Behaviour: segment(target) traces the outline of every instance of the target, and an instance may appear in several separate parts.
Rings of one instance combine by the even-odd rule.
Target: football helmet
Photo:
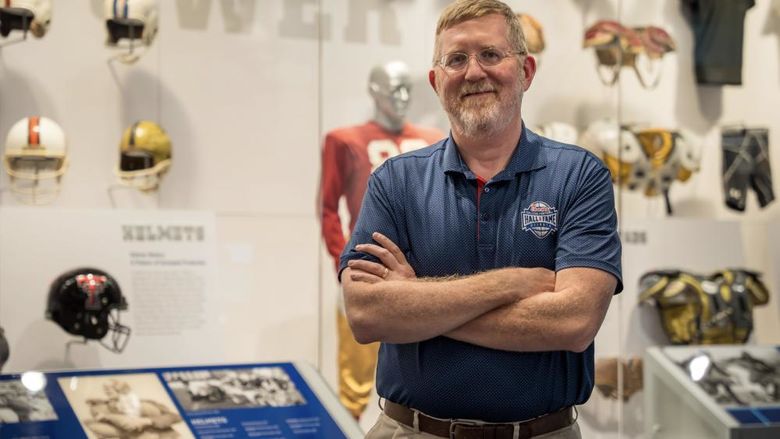
[[[120,312],[127,310],[128,305],[116,280],[106,272],[92,268],[78,268],[64,273],[52,282],[49,292],[46,313],[46,317],[56,323],[66,332],[92,340],[99,340],[101,345],[115,353],[121,353],[126,346],[131,330],[120,323]],[[109,342],[103,339],[111,332]]]
[[[104,0],[104,15],[106,22],[107,35],[106,46],[116,48],[128,51],[117,56],[122,61],[128,63],[134,62],[141,56],[134,53],[134,44],[137,39],[146,47],[151,45],[158,31],[158,22],[159,8],[156,0]],[[120,40],[127,40],[127,44],[120,46]]]
[[[122,183],[145,192],[157,190],[162,178],[171,166],[172,152],[172,145],[170,139],[162,128],[154,122],[148,121],[138,121],[124,131],[120,143],[120,152],[119,163],[116,169],[116,173]]]
[[[50,25],[52,16],[52,6],[50,0],[5,0],[0,7],[0,35],[7,37],[12,30],[21,30],[26,34],[28,31],[38,38],[44,37]]]
[[[577,129],[572,125],[562,122],[553,121],[542,124],[536,127],[536,131],[541,135],[559,142],[569,144],[576,144],[578,137]]]
[[[6,140],[3,161],[4,167],[10,178],[10,189],[21,201],[30,204],[43,204],[53,201],[59,193],[61,179],[68,167],[68,161],[65,135],[61,127],[55,122],[49,118],[37,116],[31,116],[16,122],[9,131]]]
[[[524,36],[526,41],[528,52],[532,54],[539,54],[545,49],[545,43],[543,31],[543,28],[540,22],[528,14],[522,13],[516,13],[517,18],[519,19]]]

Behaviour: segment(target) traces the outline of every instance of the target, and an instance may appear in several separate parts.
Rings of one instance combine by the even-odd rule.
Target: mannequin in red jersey
[[[347,238],[343,224],[348,221],[347,233],[351,233],[359,212],[369,175],[387,159],[399,154],[428,146],[445,137],[439,130],[415,126],[405,121],[410,101],[411,80],[408,68],[403,62],[394,61],[372,68],[367,89],[375,104],[375,113],[373,119],[361,125],[338,128],[326,134],[322,155],[321,183],[319,196],[321,213],[321,230],[324,241],[336,267]],[[339,398],[356,419],[360,417],[368,402],[373,385],[378,344],[360,345],[355,341],[345,317],[340,296],[337,320],[338,335]],[[343,197],[346,203],[348,218],[343,221],[339,214],[339,203]]]

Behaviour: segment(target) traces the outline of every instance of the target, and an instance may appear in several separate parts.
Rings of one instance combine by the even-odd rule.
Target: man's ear
[[[523,71],[524,77],[523,81],[524,91],[527,91],[530,87],[536,72],[537,67],[536,60],[533,56],[527,54],[524,58],[522,67]]]
[[[432,68],[429,72],[428,76],[429,82],[434,91],[438,94],[438,92],[436,84],[435,70]]]

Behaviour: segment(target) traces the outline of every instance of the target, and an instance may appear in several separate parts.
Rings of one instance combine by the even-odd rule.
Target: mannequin
[[[339,214],[339,202],[344,197],[348,212],[348,232],[353,229],[371,172],[390,157],[430,145],[444,137],[438,130],[419,127],[406,122],[406,116],[410,101],[411,81],[408,68],[403,62],[393,61],[374,67],[369,74],[368,91],[374,102],[374,115],[372,120],[361,125],[339,128],[327,133],[324,141],[319,199],[321,212],[322,235],[335,266],[338,267],[340,255],[346,243],[342,220]],[[344,314],[342,301],[339,296],[339,308],[337,316],[338,334],[339,398],[355,418],[359,418],[365,408],[372,391],[378,344],[360,345],[354,339]]]
[[[395,61],[384,65],[376,66],[370,71],[368,90],[375,104],[374,121],[386,131],[393,133],[398,133],[402,131],[410,100],[411,81],[407,66],[403,62]]]

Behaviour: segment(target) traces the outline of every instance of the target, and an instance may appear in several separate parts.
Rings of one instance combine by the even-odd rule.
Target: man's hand
[[[416,278],[416,273],[409,263],[400,248],[391,240],[380,233],[376,232],[371,235],[381,246],[373,244],[360,244],[356,246],[356,250],[362,252],[372,255],[378,258],[382,263],[377,263],[365,260],[352,260],[347,263],[350,270],[350,279],[354,281],[371,283],[375,283],[387,280],[407,280]]]

